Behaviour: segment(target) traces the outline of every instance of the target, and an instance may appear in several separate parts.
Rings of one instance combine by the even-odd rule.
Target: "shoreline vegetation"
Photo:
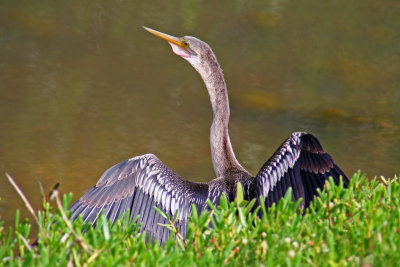
[[[30,207],[28,200],[23,200],[35,219],[31,222],[27,218],[21,219],[19,210],[16,211],[15,224],[5,230],[4,221],[0,221],[0,266],[68,266],[112,266],[123,265],[176,266],[180,264],[187,266],[223,265],[278,266],[394,266],[400,263],[400,188],[397,177],[390,179],[382,177],[369,180],[359,171],[350,179],[349,189],[344,189],[342,184],[336,186],[332,180],[326,183],[325,188],[304,212],[298,207],[300,202],[292,203],[290,190],[278,204],[273,206],[266,212],[265,207],[261,205],[264,214],[260,219],[255,212],[250,212],[254,201],[248,202],[244,200],[239,187],[237,199],[230,204],[222,196],[220,205],[216,208],[210,203],[211,210],[200,214],[194,211],[189,221],[187,238],[183,239],[174,227],[174,219],[170,217],[170,224],[164,226],[171,230],[171,238],[164,244],[146,242],[145,234],[138,234],[140,226],[129,223],[127,216],[122,216],[113,226],[101,215],[97,228],[94,229],[80,220],[69,221],[67,208],[72,201],[72,194],[60,196],[56,187],[52,192],[50,200],[43,200],[43,210],[36,212]],[[31,223],[38,225],[38,246],[31,246],[37,237],[30,235]],[[7,175],[11,183],[12,178]]]

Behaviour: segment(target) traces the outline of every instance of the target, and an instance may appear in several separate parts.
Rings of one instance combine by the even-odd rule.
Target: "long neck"
[[[246,171],[245,170],[236,159],[230,140],[228,130],[228,125],[230,113],[228,95],[227,90],[222,71],[214,55],[209,53],[207,60],[203,61],[203,64],[196,66],[195,67],[200,74],[208,90],[213,111],[213,120],[210,132],[210,138],[212,158],[213,163],[216,174],[219,177],[223,176],[231,171],[236,170]]]

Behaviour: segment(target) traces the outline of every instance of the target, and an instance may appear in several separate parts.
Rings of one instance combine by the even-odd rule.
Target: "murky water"
[[[211,161],[208,135],[212,116],[207,93],[198,74],[183,60],[172,53],[168,44],[144,31],[140,26],[145,25],[176,36],[193,35],[209,43],[218,57],[228,84],[231,106],[230,134],[239,161],[254,174],[285,139],[294,131],[308,131],[318,136],[324,147],[349,176],[360,168],[371,177],[377,175],[392,176],[400,171],[400,29],[399,2],[363,0],[353,1],[260,1],[251,5],[246,1],[186,1],[163,1],[99,1],[94,2],[65,1],[1,1],[0,6],[0,118],[2,124],[0,135],[0,173],[9,172],[17,181],[37,209],[41,204],[39,181],[47,191],[57,182],[61,182],[61,190],[79,196],[96,183],[102,172],[112,165],[133,156],[152,152],[183,177],[196,181],[208,181],[214,177]],[[26,215],[24,205],[1,173],[0,184],[0,217],[10,224],[18,207]]]

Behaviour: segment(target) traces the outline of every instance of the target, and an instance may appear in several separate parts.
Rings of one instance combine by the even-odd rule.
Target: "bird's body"
[[[154,210],[154,206],[174,217],[178,213],[177,224],[180,232],[185,236],[188,218],[191,214],[193,204],[200,212],[208,208],[207,199],[217,206],[223,193],[231,201],[235,198],[238,181],[242,184],[245,199],[250,200],[255,198],[262,199],[268,207],[277,202],[284,196],[288,188],[292,187],[292,197],[294,201],[303,198],[302,206],[307,207],[312,199],[317,195],[317,188],[322,189],[326,180],[331,176],[338,185],[341,175],[345,187],[348,183],[348,179],[328,154],[324,152],[318,140],[310,134],[295,132],[285,141],[264,165],[256,176],[252,175],[243,168],[237,160],[233,151],[228,132],[229,112],[229,104],[226,86],[222,71],[213,52],[207,44],[196,38],[188,36],[179,39],[147,28],[150,32],[168,41],[172,47],[174,53],[187,60],[200,74],[208,90],[213,111],[213,120],[210,132],[210,137],[212,160],[217,178],[207,183],[196,183],[185,180],[171,170],[153,154],[148,154],[132,158],[111,167],[103,174],[96,185],[87,192],[70,207],[75,219],[80,213],[84,220],[95,225],[99,214],[103,211],[109,220],[113,222],[125,211],[129,209],[131,219],[137,215],[142,224],[141,229],[149,234],[153,240],[157,240],[162,243],[169,237],[169,230],[158,224],[169,223]]]

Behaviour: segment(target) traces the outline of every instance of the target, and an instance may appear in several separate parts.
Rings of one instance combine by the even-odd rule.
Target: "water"
[[[8,172],[15,178],[36,209],[41,207],[39,181],[48,192],[56,182],[61,182],[61,192],[73,192],[78,197],[95,184],[102,172],[114,164],[133,156],[152,152],[177,173],[193,181],[208,181],[214,177],[210,156],[209,131],[212,115],[207,93],[200,78],[187,62],[173,54],[168,44],[143,30],[143,25],[177,36],[193,35],[209,43],[218,57],[227,81],[231,105],[230,134],[236,154],[242,164],[254,174],[285,139],[294,131],[308,131],[316,135],[326,149],[349,176],[359,169],[371,176],[380,175],[390,177],[399,172],[400,152],[400,66],[399,1],[329,1],[316,3],[312,1],[261,1],[251,4],[246,1],[179,1],[171,2],[124,1],[70,2],[42,1],[1,1],[0,6],[0,119],[3,125],[0,134],[0,173]],[[11,225],[17,207],[27,216],[23,203],[3,176],[0,180],[0,217]]]

